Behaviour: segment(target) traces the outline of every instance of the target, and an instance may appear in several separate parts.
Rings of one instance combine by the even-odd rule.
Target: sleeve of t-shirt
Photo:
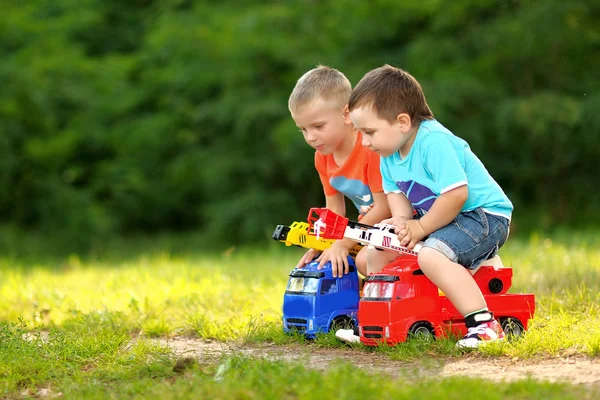
[[[382,176],[380,166],[380,156],[376,153],[368,150],[367,159],[367,177],[368,181],[367,183],[372,193],[377,193],[383,191],[382,182]]]
[[[325,196],[333,196],[339,192],[331,186],[329,182],[329,176],[327,172],[327,161],[326,157],[322,156],[317,152],[315,152],[315,167],[318,172],[323,188]]]
[[[385,194],[394,193],[400,193],[400,190],[394,181],[392,177],[387,163],[385,158],[380,158],[380,167],[382,182],[382,187]]]
[[[435,136],[427,140],[423,147],[424,151],[423,160],[424,166],[434,182],[436,190],[441,194],[449,191],[455,188],[468,184],[467,176],[456,149],[452,145],[449,140],[442,136]]]

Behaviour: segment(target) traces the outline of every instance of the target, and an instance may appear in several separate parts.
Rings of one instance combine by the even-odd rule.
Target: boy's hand
[[[420,220],[408,220],[403,224],[395,228],[396,233],[397,232],[400,245],[412,250],[417,243],[421,240],[427,235],[419,221]]]
[[[339,240],[334,242],[331,247],[323,251],[320,257],[316,259],[320,262],[317,269],[321,269],[329,260],[331,263],[333,277],[342,277],[344,273],[349,273],[349,268],[348,259],[349,249],[343,241]]]
[[[300,260],[296,266],[296,268],[303,268],[307,264],[313,261],[314,258],[318,255],[319,255],[319,251],[313,249],[309,249]]]
[[[399,232],[401,228],[403,228],[406,221],[410,220],[409,219],[405,217],[394,217],[383,220],[380,224],[385,224],[394,226],[395,232]]]

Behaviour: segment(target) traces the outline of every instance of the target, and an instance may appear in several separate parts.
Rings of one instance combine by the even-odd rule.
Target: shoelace
[[[468,328],[468,331],[466,337],[479,337],[479,334],[486,334],[486,326],[479,325],[476,327],[472,327]]]

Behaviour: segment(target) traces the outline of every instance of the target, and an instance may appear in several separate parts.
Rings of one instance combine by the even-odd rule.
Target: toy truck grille
[[[364,325],[366,326],[360,328],[361,332],[361,336],[365,338],[366,339],[382,339],[384,336],[384,328],[380,326],[372,326]],[[390,331],[386,332],[386,337],[389,337],[389,332]]]
[[[298,318],[287,318],[286,321],[287,327],[288,329],[292,329],[300,331],[305,331],[306,329],[307,321],[306,319]]]
[[[382,332],[383,330],[383,328],[379,326],[364,326],[363,329],[365,331],[369,331]]]

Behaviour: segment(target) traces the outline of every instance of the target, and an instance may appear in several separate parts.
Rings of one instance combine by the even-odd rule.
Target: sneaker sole
[[[480,340],[476,342],[472,345],[460,343],[460,341],[456,343],[456,347],[463,348],[470,348],[475,349],[479,347],[489,345],[487,344],[493,343],[500,342],[505,340],[505,338],[498,338],[500,339],[488,340]]]

